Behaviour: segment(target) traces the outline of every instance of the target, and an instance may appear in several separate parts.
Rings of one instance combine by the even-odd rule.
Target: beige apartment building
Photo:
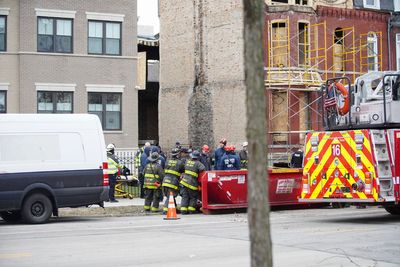
[[[130,148],[137,147],[138,133],[138,93],[136,85],[137,53],[137,14],[136,1],[128,0],[69,0],[1,0],[0,5],[0,113],[90,113],[98,115],[101,120],[107,143],[115,143],[118,148]]]

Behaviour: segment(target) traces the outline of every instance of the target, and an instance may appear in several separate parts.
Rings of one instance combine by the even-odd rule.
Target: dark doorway
[[[146,42],[146,45],[140,44],[138,46],[138,52],[146,52],[146,58],[147,62],[146,88],[145,90],[140,90],[138,96],[138,103],[139,141],[139,145],[143,144],[147,141],[159,141],[158,112],[159,86],[159,50],[158,43],[152,42]]]

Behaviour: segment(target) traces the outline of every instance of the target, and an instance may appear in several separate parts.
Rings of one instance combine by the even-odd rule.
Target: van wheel
[[[400,215],[400,205],[394,205],[392,206],[386,206],[384,207],[386,211],[393,215]]]
[[[44,223],[48,221],[52,213],[52,204],[48,197],[42,194],[38,193],[29,196],[24,202],[22,210],[22,216],[23,220],[27,223],[37,224]]]
[[[13,223],[17,222],[21,220],[21,212],[19,211],[7,211],[3,212],[0,212],[0,215],[4,221],[8,222]]]

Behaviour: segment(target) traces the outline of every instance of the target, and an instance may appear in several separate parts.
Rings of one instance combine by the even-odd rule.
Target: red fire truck
[[[325,131],[311,132],[306,135],[303,165],[302,192],[300,202],[313,203],[323,202],[338,203],[347,203],[353,205],[383,205],[388,212],[400,216],[400,72],[371,72],[356,78],[354,85],[350,85],[350,80],[344,77],[329,79],[321,90]]]

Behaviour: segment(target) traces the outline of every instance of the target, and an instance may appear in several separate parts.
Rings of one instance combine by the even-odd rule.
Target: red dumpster
[[[239,170],[237,171],[211,171],[203,172],[200,177],[201,187],[202,208],[205,213],[211,210],[243,208],[247,208],[247,170]],[[271,206],[286,205],[301,205],[298,201],[301,191],[302,169],[281,168],[277,169],[272,168],[268,170],[269,176],[269,200]]]

